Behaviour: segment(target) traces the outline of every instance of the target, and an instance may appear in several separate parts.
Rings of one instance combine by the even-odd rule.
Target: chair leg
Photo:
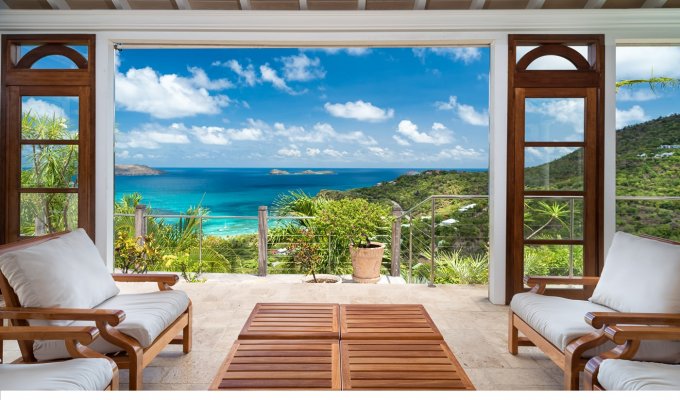
[[[183,329],[183,353],[187,354],[191,352],[192,348],[192,304],[190,303],[187,309],[188,319],[188,323]]]
[[[143,382],[143,367],[142,363],[143,355],[140,351],[140,354],[130,354],[129,377],[129,390],[142,390]]]
[[[514,355],[518,355],[518,329],[514,325],[514,314],[510,309],[509,314],[509,321],[508,328],[509,328],[508,335],[508,350],[510,354]]]

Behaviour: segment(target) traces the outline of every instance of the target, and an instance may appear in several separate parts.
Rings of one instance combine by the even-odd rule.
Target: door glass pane
[[[550,276],[583,276],[583,245],[524,245],[524,275]]]
[[[78,225],[78,200],[77,193],[22,193],[20,196],[20,228],[21,236],[39,236],[52,233],[75,229]]]
[[[78,145],[22,145],[21,183],[21,187],[68,188],[72,188],[77,187],[78,177]]]
[[[573,141],[582,142],[584,139],[584,129],[585,123],[584,118],[585,102],[585,98],[525,98],[525,141],[529,142],[536,141],[547,141],[551,142],[564,141]]]
[[[525,200],[524,217],[524,235],[525,239],[582,239],[583,235],[583,202],[582,198],[529,198]]]
[[[584,185],[583,172],[583,149],[575,147],[525,147],[525,190],[583,190]]]
[[[78,139],[79,122],[79,98],[76,96],[22,96],[22,119],[21,138],[24,140],[74,140]]]

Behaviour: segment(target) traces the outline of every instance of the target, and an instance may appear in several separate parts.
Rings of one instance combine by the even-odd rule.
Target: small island
[[[332,175],[337,173],[330,170],[320,170],[316,171],[312,170],[306,170],[302,171],[292,172],[286,170],[276,169],[272,169],[269,174],[272,175]]]
[[[164,172],[144,165],[129,164],[116,164],[115,167],[115,176],[155,176],[164,174]]]

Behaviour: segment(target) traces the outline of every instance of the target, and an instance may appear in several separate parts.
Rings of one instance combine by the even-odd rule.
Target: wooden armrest
[[[105,322],[109,325],[116,326],[122,322],[125,318],[125,313],[121,310],[91,309],[55,308],[27,308],[14,307],[10,308],[0,308],[0,319],[13,319],[24,320],[28,319],[45,320],[73,320],[84,321]]]
[[[599,277],[583,276],[585,277],[573,277],[551,276],[524,276],[524,283],[529,286],[552,284],[573,285],[595,286],[599,281]]]
[[[680,327],[676,326],[622,326],[614,325],[612,326],[607,326],[604,332],[607,337],[615,343],[620,345],[630,340],[680,340]]]
[[[97,328],[93,327],[53,326],[14,326],[10,327],[0,327],[0,340],[76,340],[83,344],[88,344],[92,342],[99,336],[99,332]]]
[[[131,274],[113,273],[112,276],[114,281],[121,282],[154,282],[159,284],[164,284],[170,286],[175,285],[179,280],[179,276],[175,274]]]
[[[680,326],[680,314],[660,313],[630,313],[608,312],[588,312],[585,317],[585,321],[595,328],[599,329],[606,325],[626,324],[643,325],[667,325]]]

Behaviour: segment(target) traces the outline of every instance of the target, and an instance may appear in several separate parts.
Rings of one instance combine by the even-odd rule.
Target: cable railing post
[[[435,287],[435,236],[436,232],[435,215],[436,198],[432,196],[431,207],[431,241],[430,245],[431,255],[430,259],[431,265],[430,277],[430,281],[428,285],[430,287]]]
[[[203,267],[202,266],[202,257],[203,237],[203,220],[202,216],[200,217],[199,218],[199,250],[199,266]]]
[[[570,239],[574,239],[574,226],[575,220],[574,199],[572,198],[569,199],[570,205]],[[574,256],[573,247],[575,245],[569,245],[569,277],[573,277]]]
[[[394,217],[392,229],[392,237],[391,250],[392,254],[391,261],[391,275],[395,277],[400,275],[400,271],[401,239],[401,221],[403,210],[398,204],[394,204],[392,212]]]
[[[135,236],[136,240],[140,245],[144,243],[147,231],[146,223],[145,218],[146,209],[146,205],[140,204],[135,206],[134,223],[135,221]]]
[[[411,212],[409,215],[409,253],[408,276],[408,283],[412,283],[412,277],[413,255],[413,216]]]
[[[267,272],[268,242],[268,237],[267,214],[268,216],[267,206],[259,206],[258,211],[258,276],[266,276]]]

